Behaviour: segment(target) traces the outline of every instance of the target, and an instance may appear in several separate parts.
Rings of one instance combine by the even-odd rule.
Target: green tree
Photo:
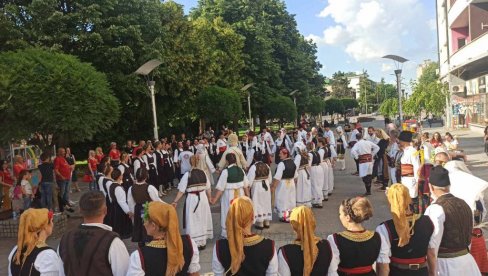
[[[347,74],[343,72],[339,71],[332,75],[331,84],[332,90],[332,94],[333,96],[338,98],[349,97],[354,97],[355,93],[353,89],[349,87],[350,81]]]
[[[222,123],[226,123],[240,117],[242,113],[240,99],[239,95],[235,91],[217,86],[212,86],[202,91],[197,97],[197,114],[206,122],[213,123],[215,127]]]
[[[357,100],[352,98],[342,98],[341,101],[344,108],[343,114],[344,116],[345,119],[346,117],[346,113],[350,110],[359,107],[359,104]]]
[[[382,103],[379,108],[379,111],[383,116],[393,118],[398,114],[398,99],[393,98],[389,98],[382,102]]]
[[[325,101],[325,112],[332,115],[335,114],[343,114],[344,110],[344,106],[342,100],[337,98],[330,98]]]
[[[291,122],[295,120],[297,116],[297,112],[296,107],[293,101],[289,97],[281,96],[275,96],[266,101],[267,105],[265,109],[267,118],[279,120],[280,126],[281,128],[285,122]]]
[[[0,99],[9,99],[4,108],[0,110],[0,123],[5,126],[0,135],[1,141],[8,141],[13,138],[18,139],[29,137],[33,133],[38,132],[45,137],[53,134],[53,140],[61,145],[65,145],[70,142],[76,142],[91,139],[97,132],[109,129],[117,122],[119,114],[119,107],[117,99],[113,96],[106,78],[104,74],[96,71],[90,64],[83,63],[73,56],[52,52],[40,49],[28,49],[15,52],[8,51],[0,54]]]

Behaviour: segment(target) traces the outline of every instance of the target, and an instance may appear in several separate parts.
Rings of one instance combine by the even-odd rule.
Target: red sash
[[[410,177],[414,176],[414,172],[413,165],[409,164],[401,164],[401,176],[405,176]]]
[[[365,163],[372,162],[372,155],[370,154],[362,154],[364,155],[359,155],[359,162],[360,164]]]
[[[426,257],[415,258],[409,259],[403,259],[394,257],[390,257],[391,262],[393,262],[399,264],[407,264],[405,265],[414,264],[422,264],[426,262]]]
[[[344,268],[339,266],[338,269],[338,271],[348,274],[363,274],[371,272],[373,270],[372,267],[373,266],[367,266],[351,268]]]

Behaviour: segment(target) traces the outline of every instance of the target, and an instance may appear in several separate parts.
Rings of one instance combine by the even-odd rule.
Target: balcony
[[[473,40],[469,43],[458,49],[458,51],[451,55],[451,72],[463,79],[468,79],[476,77],[477,74],[484,70],[487,70],[486,66],[488,59],[488,33],[485,33]]]
[[[467,26],[469,18],[468,9],[470,2],[473,2],[470,0],[458,0],[451,4],[452,5],[448,11],[448,24],[451,28],[455,28],[463,26]]]

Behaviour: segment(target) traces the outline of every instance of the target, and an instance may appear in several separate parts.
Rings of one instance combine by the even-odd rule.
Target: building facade
[[[486,83],[488,79],[488,0],[437,0],[437,21],[439,57],[439,72],[440,80],[449,84],[449,100],[446,104],[448,108],[447,117],[447,123],[452,127],[475,125],[484,126],[488,119],[488,98],[486,94]]]

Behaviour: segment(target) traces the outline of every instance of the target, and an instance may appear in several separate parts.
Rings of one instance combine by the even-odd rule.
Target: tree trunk
[[[259,114],[260,123],[259,121],[260,125],[260,132],[264,129],[266,128],[266,116],[262,114],[260,116]]]

